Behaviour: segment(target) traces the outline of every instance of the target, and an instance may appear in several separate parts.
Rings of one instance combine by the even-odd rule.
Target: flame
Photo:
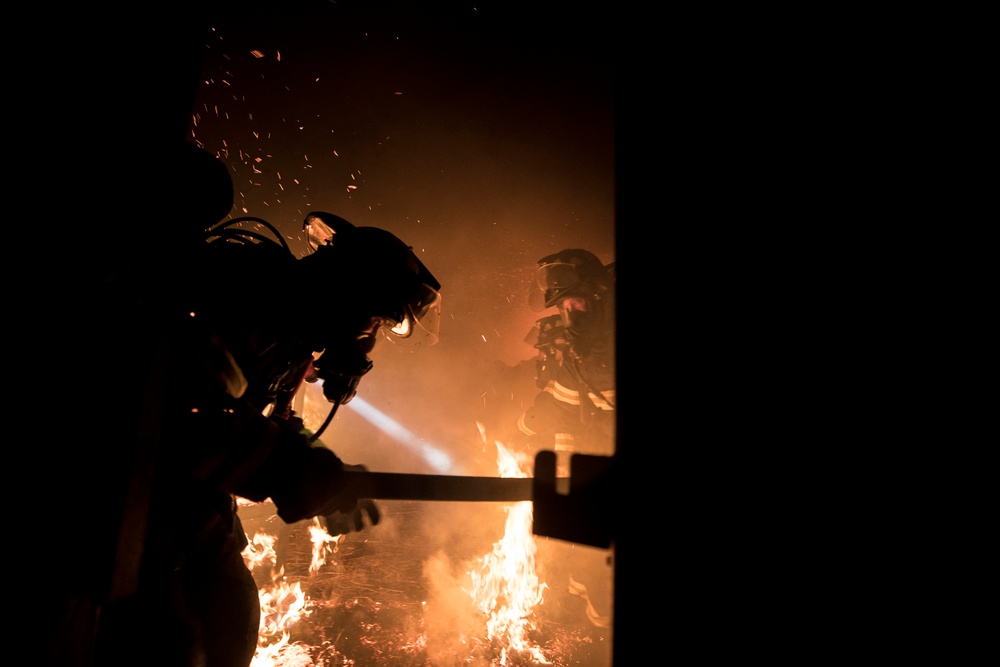
[[[275,538],[274,536],[258,531],[252,539],[248,538],[248,544],[241,553],[245,563],[249,570],[253,571],[258,566],[268,562],[272,566],[276,564],[276,553],[274,548]]]
[[[290,585],[283,579],[284,567],[272,574],[273,584],[261,586],[258,592],[261,613],[258,634],[258,645],[249,667],[264,667],[291,666],[297,664],[307,665],[308,663],[290,661],[291,652],[300,652],[302,646],[290,645],[288,628],[305,613],[306,597],[299,583]],[[275,536],[258,531],[248,543],[241,554],[247,567],[252,571],[256,568],[265,565],[276,566],[277,556],[274,546],[276,540]],[[282,636],[275,642],[274,637],[280,632]]]
[[[305,612],[306,597],[299,583],[289,584],[284,578],[284,568],[280,567],[277,572],[272,574],[272,584],[261,587],[258,591],[261,613],[258,637],[260,647],[265,646],[270,639],[280,632],[284,635],[283,642],[287,642],[287,628],[298,620]],[[277,555],[274,546],[276,540],[275,536],[258,531],[243,550],[242,555],[247,566],[251,571],[265,564],[276,565]]]
[[[312,524],[309,528],[312,545],[312,559],[309,568],[310,574],[315,574],[326,561],[326,555],[336,553],[342,535],[332,536],[322,526],[318,517],[313,517]]]
[[[528,635],[536,626],[531,619],[534,607],[542,602],[547,584],[539,581],[535,571],[536,546],[532,532],[532,517],[533,507],[531,501],[524,501],[505,506],[507,517],[504,536],[494,544],[491,552],[478,559],[479,567],[469,573],[473,583],[471,594],[475,607],[487,617],[487,637],[501,649],[498,665],[506,665],[510,653],[523,653],[538,663],[550,664],[537,645],[531,642]],[[496,440],[498,469],[502,477],[527,477],[516,454]]]
[[[259,636],[266,640],[280,633],[284,633],[286,640],[288,628],[309,612],[306,608],[306,597],[299,582],[289,583],[283,579],[273,585],[262,587],[259,591],[261,614]]]
[[[277,567],[276,538],[259,531],[249,542],[242,555],[259,583],[269,577],[272,583],[258,588],[261,613],[257,649],[249,667],[317,667],[327,664],[354,664],[358,651],[374,653],[379,663],[392,652],[404,651],[407,656],[429,650],[427,629],[421,614],[413,626],[407,625],[399,636],[381,625],[393,615],[379,616],[383,603],[367,597],[367,614],[358,616],[351,611],[359,604],[357,597],[317,603],[306,594],[313,576],[326,564],[339,565],[330,557],[339,552],[344,535],[331,536],[316,517],[308,527],[313,552],[308,575],[301,583],[287,581],[282,567]],[[450,577],[447,581],[459,597],[469,600],[472,625],[454,639],[460,644],[445,651],[460,656],[470,652],[462,664],[471,664],[474,655],[487,657],[489,667],[566,664],[561,658],[567,642],[546,640],[545,649],[538,643],[541,632],[536,625],[536,610],[549,586],[540,580],[536,572],[537,545],[532,531],[533,505],[528,501],[504,504],[506,519],[503,535],[484,556],[465,562],[465,585]],[[531,459],[495,440],[497,470],[502,477],[528,477],[531,473]],[[587,616],[593,625],[608,627],[590,603],[585,584],[571,579],[569,593],[587,600]],[[337,630],[337,640],[331,642],[321,631],[319,643],[310,626],[330,628],[333,618],[336,626],[357,619],[361,623],[349,640],[350,626]],[[484,446],[488,441],[485,428],[477,423]],[[314,640],[292,642],[292,637]]]
[[[249,667],[268,667],[300,665],[311,665],[309,658],[308,647],[301,644],[289,644],[289,628],[311,612],[307,607],[307,598],[298,581],[291,584],[283,580],[283,567],[276,576],[275,584],[262,586],[258,591],[261,610],[261,614],[258,635],[258,646]],[[300,661],[304,654],[307,662]]]
[[[308,647],[299,643],[287,644],[289,634],[285,633],[281,641],[266,647],[258,647],[249,667],[313,667],[314,663]]]
[[[258,635],[258,644],[250,667],[309,667],[313,665],[309,647],[300,643],[290,643],[290,628],[310,613],[308,598],[303,590],[300,582],[288,583],[284,577],[284,568],[280,567],[272,576],[272,584],[262,586],[258,591],[261,613]],[[318,518],[314,518],[309,528],[313,547],[309,572],[314,575],[326,561],[326,555],[336,553],[338,544],[342,536],[331,536],[322,526]],[[248,536],[248,544],[242,553],[249,570],[268,562],[272,567],[278,561],[274,545],[277,537],[259,531],[252,540]]]

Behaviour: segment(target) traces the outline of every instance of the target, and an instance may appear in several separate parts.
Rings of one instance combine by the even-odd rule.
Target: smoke
[[[473,650],[473,639],[483,634],[483,616],[472,606],[469,592],[473,584],[466,568],[457,567],[444,550],[439,550],[424,562],[423,572],[428,588],[425,622],[426,623],[428,664],[442,665],[465,664]]]
[[[532,347],[524,339],[540,314],[528,308],[527,296],[537,259],[567,247],[588,248],[606,263],[615,260],[615,170],[611,60],[599,49],[609,41],[566,14],[550,25],[541,17],[499,17],[497,6],[468,14],[458,9],[409,9],[316,3],[317,7],[257,15],[252,9],[218,22],[208,45],[189,138],[224,161],[234,179],[235,195],[231,217],[254,215],[275,224],[297,254],[307,249],[302,223],[309,211],[329,211],[358,225],[383,227],[409,244],[442,285],[442,320],[438,344],[415,350],[380,341],[371,355],[374,366],[358,387],[357,405],[340,406],[320,440],[347,462],[377,471],[498,476],[494,439],[502,439],[534,394]],[[339,562],[362,539],[369,560],[423,558],[420,585],[425,587],[428,655],[432,664],[468,664],[471,637],[483,630],[468,597],[467,569],[504,534],[504,514],[497,503],[383,501],[383,522],[348,540],[328,572],[350,570],[350,587],[392,590],[385,574]],[[547,613],[569,624],[587,624],[583,597],[568,594],[570,578],[585,585],[599,613],[609,607],[611,568],[598,551],[540,538],[539,574],[561,593],[545,603]],[[308,308],[336,308],[336,292],[351,285],[289,285],[289,295]],[[307,427],[318,428],[331,408],[317,387],[308,386]],[[335,596],[347,587],[347,576],[329,580],[321,595]],[[387,428],[357,408],[364,404],[398,427]]]
[[[233,176],[235,195],[231,218],[250,214],[272,222],[300,255],[307,247],[301,223],[311,210],[329,211],[358,225],[383,227],[409,244],[442,285],[441,341],[429,348],[399,349],[382,340],[373,353],[374,368],[362,381],[357,396],[454,461],[454,473],[495,474],[491,452],[484,453],[476,431],[476,421],[488,421],[493,436],[502,437],[509,409],[530,399],[531,385],[510,387],[508,372],[535,353],[523,339],[539,316],[528,307],[527,296],[537,259],[567,247],[588,248],[606,263],[614,260],[615,194],[613,91],[610,60],[600,47],[607,42],[582,15],[533,13],[531,19],[497,5],[474,12],[404,2],[371,10],[318,3],[286,12],[242,11],[219,21],[208,44],[192,116],[191,139],[221,159]],[[344,459],[380,471],[437,472],[423,456],[389,437],[344,406],[322,439]],[[289,295],[309,308],[336,308],[336,292],[350,285],[288,285]]]

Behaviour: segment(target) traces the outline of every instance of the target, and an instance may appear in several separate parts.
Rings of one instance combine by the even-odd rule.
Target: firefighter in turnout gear
[[[574,453],[609,455],[614,451],[615,414],[615,332],[614,263],[605,265],[591,252],[581,249],[567,249],[540,259],[528,303],[537,311],[555,307],[559,312],[540,318],[536,323],[536,382],[540,390],[533,402],[519,417],[512,441],[536,450],[554,448],[557,454],[562,476],[568,475],[569,456]]]
[[[535,383],[538,390],[529,406],[518,417],[506,440],[527,453],[554,451],[556,458],[556,475],[563,478],[572,477],[572,456],[578,454],[611,457],[615,451],[615,283],[614,262],[605,265],[589,250],[570,248],[539,259],[528,302],[534,311],[557,310],[538,319],[529,337],[537,351],[535,358]],[[565,606],[568,622],[581,613],[597,628],[610,628],[612,600],[607,555],[604,551],[581,548],[566,549],[556,541],[545,545],[554,552],[550,574],[553,586],[565,583],[570,594],[580,598],[580,604]]]
[[[354,398],[360,381],[373,367],[369,355],[380,336],[408,345],[431,345],[437,341],[440,285],[406,243],[384,229],[357,226],[331,213],[313,212],[304,220],[312,251],[300,258],[294,255],[275,228],[258,218],[238,218],[208,226],[198,240],[162,264],[135,262],[126,280],[116,279],[111,288],[121,334],[98,350],[122,378],[122,387],[138,387],[122,396],[120,442],[133,438],[145,464],[138,471],[125,515],[141,515],[137,531],[123,520],[116,540],[134,554],[137,573],[130,589],[95,602],[100,608],[94,664],[103,666],[144,664],[183,667],[248,667],[256,651],[260,614],[258,588],[241,554],[248,541],[236,511],[237,497],[256,502],[271,500],[285,524],[320,517],[333,536],[379,523],[379,509],[352,487],[345,470],[364,470],[364,466],[347,464],[304,427],[291,405],[302,382],[319,383],[333,410]],[[106,483],[117,483],[117,473],[108,473]],[[137,423],[134,437],[126,430]]]

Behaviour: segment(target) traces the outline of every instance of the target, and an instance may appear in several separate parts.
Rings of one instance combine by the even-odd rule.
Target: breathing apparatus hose
[[[331,422],[340,404],[340,401],[336,401],[332,406],[326,418],[319,428],[308,438],[310,443],[316,441],[326,429]]]
[[[291,254],[291,250],[286,240],[274,225],[263,219],[251,216],[244,216],[219,223],[205,230],[205,240],[209,243],[230,242],[245,243],[274,242]],[[271,232],[274,238],[270,238],[255,231],[241,228],[237,229],[231,227],[247,222],[259,224]]]

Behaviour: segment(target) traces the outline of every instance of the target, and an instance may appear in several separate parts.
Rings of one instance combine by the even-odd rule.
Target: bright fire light
[[[272,566],[276,564],[276,553],[274,547],[275,537],[262,532],[257,532],[253,538],[248,540],[248,544],[244,549],[242,553],[243,559],[249,570],[253,571],[258,566],[268,562]]]
[[[318,517],[313,517],[312,525],[309,528],[312,545],[312,559],[309,568],[310,574],[316,574],[322,565],[326,564],[326,555],[336,553],[338,549],[338,544],[343,535],[332,536],[323,528]]]
[[[533,509],[531,501],[523,501],[505,506],[507,517],[504,537],[493,545],[492,551],[479,559],[479,568],[470,572],[474,587],[470,593],[475,607],[487,617],[487,637],[499,648],[501,655],[498,665],[506,665],[510,654],[528,654],[537,663],[550,664],[538,646],[529,640],[529,632],[536,627],[531,619],[534,607],[542,602],[547,584],[540,582],[535,571],[536,546],[532,532],[532,517]],[[498,468],[502,477],[527,477],[514,453],[496,440]]]
[[[258,592],[261,613],[258,634],[258,646],[249,667],[273,667],[311,664],[300,660],[303,654],[308,658],[308,647],[289,643],[289,628],[311,612],[307,607],[307,598],[299,582],[291,584],[284,579],[284,567],[272,575],[272,583],[261,587]],[[275,537],[259,531],[243,550],[244,561],[250,570],[265,564],[276,565]],[[314,535],[314,565],[317,561],[316,546],[318,541]],[[322,542],[325,548],[326,541],[337,541],[327,535],[328,540]],[[316,569],[326,561],[322,559]]]
[[[532,529],[533,506],[530,501],[504,504],[506,519],[504,534],[485,555],[474,560],[466,581],[472,581],[471,591],[462,586],[459,590],[471,599],[470,611],[481,616],[484,627],[483,639],[489,642],[490,667],[512,667],[530,660],[531,664],[549,665],[553,664],[530,635],[536,630],[534,613],[548,587],[536,574],[536,544]],[[289,583],[284,577],[284,567],[276,566],[275,537],[258,531],[242,554],[249,569],[272,565],[271,582],[259,588],[261,615],[257,649],[250,667],[315,667],[311,653],[318,648],[299,642],[291,642],[292,626],[314,613],[313,603],[303,588],[309,581]],[[315,518],[309,528],[313,552],[308,574],[315,575],[338,551],[343,535],[331,536]],[[529,477],[530,461],[496,440],[498,473],[503,477]],[[427,641],[422,632],[408,647],[418,651]],[[485,429],[479,424],[480,438],[486,443]],[[361,641],[375,641],[372,637]]]

